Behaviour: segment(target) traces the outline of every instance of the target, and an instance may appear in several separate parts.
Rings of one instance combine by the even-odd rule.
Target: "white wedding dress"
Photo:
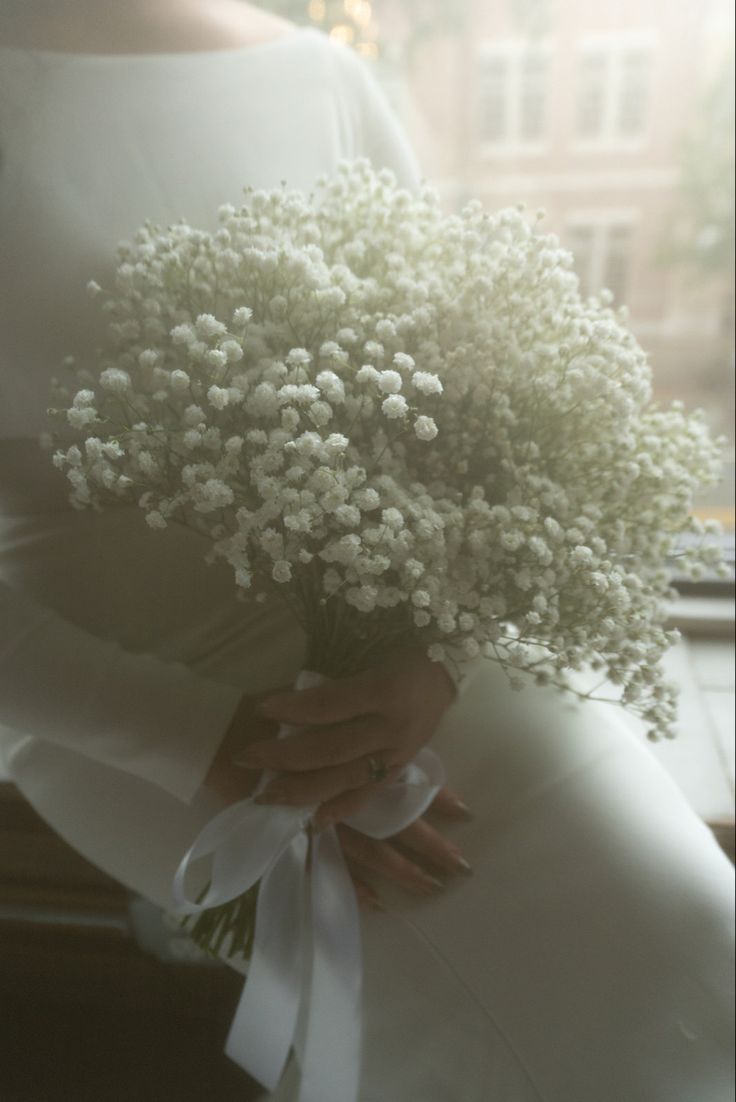
[[[237,604],[227,569],[205,566],[200,537],[176,528],[152,534],[134,507],[94,514],[69,509],[64,484],[34,440],[45,427],[48,382],[62,355],[94,347],[100,326],[83,288],[90,277],[106,283],[113,248],[146,218],[211,226],[219,203],[238,200],[241,185],[308,187],[343,156],[366,155],[413,188],[419,180],[415,159],[382,93],[359,57],[315,30],[302,30],[263,46],[204,53],[107,57],[0,49],[0,749],[11,776],[42,817],[78,851],[131,889],[167,908],[172,877],[180,859],[218,803],[200,787],[240,694],[290,682],[302,664],[305,644],[298,626],[279,611]],[[387,913],[364,915],[364,1038],[360,1102],[726,1102],[732,1098],[731,1051],[732,882],[730,865],[675,786],[610,706],[579,706],[538,690],[511,695],[495,666],[477,662],[433,741],[452,783],[476,813],[473,821],[449,827],[475,870],[428,901],[382,886]],[[293,1099],[298,1068],[294,1061],[273,1100]]]

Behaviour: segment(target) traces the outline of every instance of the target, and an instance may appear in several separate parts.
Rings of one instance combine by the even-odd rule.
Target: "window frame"
[[[550,152],[550,129],[552,118],[549,108],[549,88],[551,68],[556,45],[554,38],[546,37],[530,43],[526,38],[509,38],[481,41],[476,48],[475,61],[475,87],[473,129],[477,153],[481,160],[501,156],[541,156]],[[522,138],[522,110],[524,83],[522,76],[524,59],[531,53],[544,56],[547,66],[546,87],[544,97],[543,135],[540,139],[530,140]],[[498,140],[483,137],[482,117],[483,89],[483,64],[490,59],[503,58],[508,66],[505,95],[505,137]]]
[[[609,240],[612,228],[625,227],[629,232],[631,241],[635,243],[637,230],[641,221],[641,209],[633,207],[569,208],[564,217],[564,242],[568,241],[571,234],[577,228],[591,229],[593,233],[593,242],[592,255],[587,276],[589,287],[585,290],[585,281],[581,278],[581,293],[596,295],[607,285],[605,279],[610,253],[610,245]],[[628,287],[621,296],[616,296],[616,306],[628,298]],[[626,279],[627,284],[631,278],[631,256]]]
[[[645,150],[652,141],[652,97],[655,86],[655,70],[659,36],[656,30],[628,30],[583,34],[578,39],[576,47],[576,79],[571,136],[572,153],[632,153]],[[635,51],[647,51],[650,57],[649,98],[641,132],[628,137],[620,132],[618,119],[621,105],[625,56]],[[583,90],[582,75],[584,56],[601,52],[607,55],[607,70],[604,89],[603,118],[600,132],[594,138],[580,135],[578,111]]]

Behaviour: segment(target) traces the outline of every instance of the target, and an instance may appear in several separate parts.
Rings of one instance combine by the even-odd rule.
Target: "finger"
[[[331,724],[369,712],[374,712],[385,693],[381,693],[379,684],[389,679],[378,671],[368,670],[352,676],[329,681],[312,688],[268,695],[258,706],[259,712],[268,718],[297,725]]]
[[[337,767],[280,775],[267,786],[255,799],[255,803],[300,806],[320,804],[346,791],[363,787],[370,776],[370,758],[360,757]],[[389,767],[382,783],[387,783],[396,779],[403,768],[403,763]],[[375,782],[371,787],[375,791]],[[386,761],[386,754],[381,756]]]
[[[431,811],[449,818],[469,820],[473,818],[473,814],[467,806],[453,790],[446,786],[440,789],[440,790],[430,806]]]
[[[420,868],[415,862],[399,853],[390,843],[373,839],[341,823],[336,829],[344,853],[363,873],[367,871],[381,876],[398,884],[414,894],[434,895],[445,887],[443,883]]]
[[[416,854],[431,866],[445,873],[455,874],[459,873],[472,874],[472,869],[469,863],[464,857],[460,849],[424,820],[419,819],[393,837],[392,841],[406,848],[410,855]]]
[[[385,720],[375,715],[365,715],[330,727],[300,732],[285,738],[252,743],[237,757],[237,762],[249,768],[271,769],[280,772],[297,772],[328,768],[381,751],[391,737]]]
[[[360,787],[346,791],[330,799],[324,801],[313,818],[316,828],[321,829],[344,820],[357,813],[375,794],[376,788],[373,782]]]
[[[359,907],[363,910],[381,911],[383,909],[378,896],[374,889],[358,876],[350,870],[354,889],[356,893]]]

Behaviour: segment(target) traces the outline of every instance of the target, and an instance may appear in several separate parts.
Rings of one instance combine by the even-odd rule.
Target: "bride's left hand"
[[[473,870],[459,849],[422,817],[391,838],[384,840],[374,839],[343,824],[338,824],[336,830],[354,885],[359,904],[364,909],[382,909],[379,897],[371,883],[374,877],[393,882],[411,893],[422,895],[433,895],[445,888],[444,877],[462,873],[469,874]],[[459,818],[458,806],[464,809],[461,817],[468,818],[467,810],[449,788],[442,788],[431,806],[431,810],[451,818]]]
[[[263,804],[300,805],[320,804],[316,825],[336,823],[356,813],[367,802],[380,783],[391,783],[429,740],[457,692],[446,669],[417,648],[394,656],[379,667],[303,690],[283,692],[266,697],[256,709],[268,719],[303,729],[286,739],[252,742],[236,761],[252,769],[269,769],[279,774],[256,799]]]

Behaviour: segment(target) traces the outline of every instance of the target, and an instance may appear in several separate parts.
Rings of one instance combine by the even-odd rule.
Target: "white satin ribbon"
[[[296,808],[259,805],[250,797],[224,809],[205,825],[177,868],[172,889],[176,912],[190,916],[237,898],[260,879],[253,948],[246,984],[226,1041],[225,1054],[269,1090],[276,1089],[293,1044],[300,1007],[307,1018],[298,1102],[356,1102],[360,1075],[362,969],[359,915],[356,897],[335,830],[331,827],[310,836],[309,823],[318,806]],[[444,782],[444,771],[438,756],[424,747],[393,784],[380,786],[369,802],[346,822],[357,830],[378,839],[392,836],[423,815]],[[186,896],[186,872],[193,861],[208,856],[212,858],[211,882],[205,897],[198,903]],[[297,690],[324,682],[322,675],[302,670],[295,684]],[[295,729],[283,725],[278,737],[288,737]],[[267,785],[270,774],[263,777],[253,797]]]

